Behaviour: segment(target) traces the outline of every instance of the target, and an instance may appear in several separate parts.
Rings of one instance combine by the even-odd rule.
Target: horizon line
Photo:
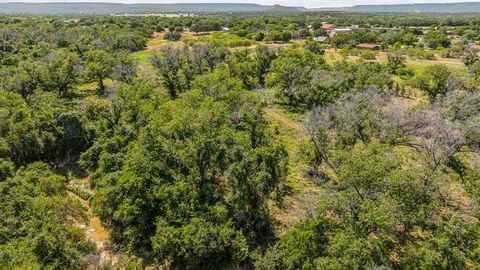
[[[187,2],[162,2],[162,3],[150,1],[148,2],[125,2],[129,0],[57,0],[59,1],[51,0],[41,0],[37,1],[27,0],[0,0],[0,4],[5,3],[15,3],[38,4],[62,4],[85,3],[97,3],[112,4],[133,5],[137,4],[154,5],[175,5],[194,4],[198,5],[205,4],[248,4],[264,6],[277,6],[297,8],[314,9],[326,9],[330,8],[334,9],[349,8],[357,6],[386,6],[409,5],[440,4],[438,5],[451,4],[474,3],[480,3],[480,1],[468,1],[462,0],[456,1],[456,0],[445,2],[426,2],[404,3],[376,4],[362,4],[338,6],[324,5],[326,6],[315,6],[293,5],[287,5],[275,3],[271,4],[264,4],[256,2],[251,1],[239,2],[240,1],[230,2],[227,1],[223,2],[222,1],[216,2],[195,2],[192,0],[187,0]]]

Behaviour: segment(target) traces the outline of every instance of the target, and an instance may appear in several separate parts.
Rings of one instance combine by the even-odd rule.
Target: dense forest
[[[480,269],[480,77],[480,20],[473,14],[439,15],[314,12],[306,13],[258,13],[152,16],[0,16],[0,269]]]

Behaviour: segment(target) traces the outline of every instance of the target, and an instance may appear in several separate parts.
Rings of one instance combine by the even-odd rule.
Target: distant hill
[[[358,5],[350,7],[326,8],[307,9],[303,7],[272,5],[267,5],[240,3],[188,3],[166,4],[129,4],[96,2],[61,2],[39,3],[15,2],[1,2],[5,0],[0,0],[0,14],[23,14],[46,15],[75,14],[136,14],[159,13],[205,13],[228,12],[287,12],[310,11],[336,11],[359,12],[379,12],[398,13],[402,12],[407,13],[459,13],[480,12],[480,2],[442,3],[397,4],[389,5]]]
[[[355,12],[398,12],[411,13],[415,12],[420,13],[459,13],[480,12],[480,2],[462,2],[460,3],[431,3],[409,4],[380,5],[359,5],[342,9],[345,10]]]
[[[35,3],[15,2],[0,2],[0,13],[7,14],[34,14],[38,15],[47,14],[51,15],[60,14],[129,14],[160,13],[202,13],[225,12],[286,12],[303,11],[307,9],[301,7],[293,7],[276,5],[270,6],[271,5],[224,3],[206,3],[162,4],[132,4],[110,3],[76,2]]]

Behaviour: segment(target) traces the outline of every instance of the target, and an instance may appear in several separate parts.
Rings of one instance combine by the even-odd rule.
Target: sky
[[[175,1],[165,0],[103,0],[99,1],[93,0],[0,0],[0,2],[104,2],[127,3],[253,3],[269,5],[276,4],[290,6],[301,6],[309,8],[334,7],[341,7],[365,4],[399,4],[422,3],[441,3],[464,2],[472,2],[474,1],[462,0],[179,0]]]

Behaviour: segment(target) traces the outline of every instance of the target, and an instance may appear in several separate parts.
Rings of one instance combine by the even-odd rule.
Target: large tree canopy
[[[232,261],[239,263],[244,261],[255,246],[272,238],[272,225],[268,213],[267,202],[278,189],[285,176],[285,150],[269,138],[269,131],[260,105],[252,95],[242,90],[222,89],[211,89],[212,85],[203,85],[201,77],[194,83],[195,89],[162,106],[150,116],[151,121],[140,133],[138,141],[132,144],[124,156],[125,161],[120,171],[105,175],[97,181],[98,193],[94,201],[95,208],[104,222],[111,228],[113,238],[139,250],[152,251],[158,261],[170,261],[176,265],[186,267],[204,267]]]

